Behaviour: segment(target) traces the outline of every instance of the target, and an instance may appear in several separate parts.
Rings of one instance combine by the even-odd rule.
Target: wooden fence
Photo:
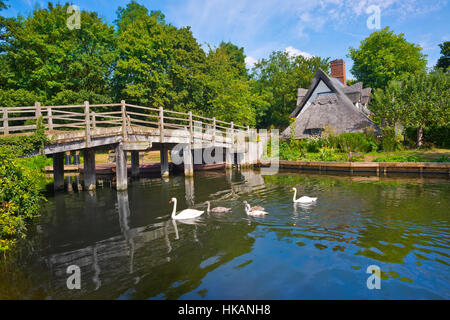
[[[98,127],[122,127],[122,133],[126,139],[128,128],[139,127],[159,128],[162,138],[165,129],[179,129],[186,130],[192,133],[208,133],[214,137],[218,134],[225,134],[248,133],[250,128],[215,119],[192,114],[164,109],[163,107],[157,108],[148,107],[129,104],[124,101],[114,104],[90,104],[86,101],[83,105],[42,106],[37,101],[34,106],[2,108],[2,125],[0,131],[4,136],[11,135],[22,135],[31,134],[37,127],[37,120],[42,117],[43,125],[47,133],[54,133],[64,131],[85,130],[87,138],[91,136],[90,131]]]

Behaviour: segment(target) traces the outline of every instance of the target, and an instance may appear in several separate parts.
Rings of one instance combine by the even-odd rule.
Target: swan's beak
[[[173,200],[171,200],[170,199],[169,204],[173,203]]]
[[[290,192],[293,192],[295,190],[292,188],[291,187]]]

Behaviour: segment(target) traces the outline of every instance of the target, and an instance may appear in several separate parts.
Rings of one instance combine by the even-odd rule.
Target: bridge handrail
[[[122,127],[122,134],[126,138],[129,126],[151,127],[159,129],[161,138],[164,136],[164,128],[178,128],[189,131],[193,137],[194,132],[206,132],[212,135],[214,140],[217,134],[221,135],[231,131],[231,135],[247,132],[250,128],[225,121],[193,114],[160,108],[155,108],[130,104],[122,100],[121,103],[97,104],[90,105],[88,101],[81,105],[42,106],[37,101],[34,106],[14,107],[8,107],[0,108],[2,125],[0,131],[3,136],[28,134],[37,127],[36,122],[41,116],[46,131],[50,134],[58,131],[72,131],[85,128],[88,145],[91,137],[91,130],[101,127]]]

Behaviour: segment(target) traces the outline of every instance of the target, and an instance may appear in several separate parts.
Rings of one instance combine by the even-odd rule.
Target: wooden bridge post
[[[64,152],[59,152],[61,153],[57,153],[53,154],[53,166],[54,186],[54,190],[56,191],[65,189],[64,188]]]
[[[189,128],[191,140],[190,142],[192,143],[194,142],[193,129],[193,124],[192,113],[193,112],[189,111]]]
[[[65,153],[64,162],[64,166],[66,165],[70,165],[71,163],[71,153],[72,152],[68,151],[66,152]],[[68,176],[67,181],[67,188],[68,192],[73,192],[73,188],[72,181],[70,176]]]
[[[40,118],[41,114],[41,107],[40,102],[35,102],[35,116],[37,121]]]
[[[164,114],[163,107],[159,107],[159,118],[160,136],[160,141],[161,145],[163,143],[164,133]]]
[[[234,124],[232,120],[231,123],[231,144],[234,145]]]
[[[96,189],[96,179],[95,158],[95,151],[93,148],[83,149],[83,153],[84,161],[83,170],[84,186],[86,190],[92,191]]]
[[[52,113],[52,109],[51,107],[47,107],[48,124],[48,130],[51,131],[53,130],[53,122]]]
[[[91,139],[90,126],[89,102],[87,101],[84,102],[85,108],[85,132],[86,138],[85,136],[86,142],[86,146],[87,148],[90,147],[91,143]]]
[[[163,144],[161,144],[160,155],[161,174],[162,177],[166,177],[169,176],[169,171],[168,152],[168,147]]]
[[[124,140],[127,140],[128,138],[127,134],[126,119],[127,121],[126,112],[126,105],[125,100],[121,100],[121,107],[122,115],[121,113],[122,121],[122,135]]]
[[[123,145],[124,144],[120,143],[115,146],[116,163],[116,189],[119,191],[128,189],[127,188],[127,168],[126,153],[123,149]]]
[[[9,134],[8,123],[8,110],[7,108],[3,108],[3,131],[4,135],[8,135]]]
[[[186,144],[183,149],[183,156],[184,170],[185,176],[192,176],[194,175],[193,164],[192,153],[192,149],[191,144]]]
[[[212,142],[214,148],[216,137],[216,119],[215,117],[211,118],[213,119],[212,137]]]
[[[232,147],[228,148],[226,148],[226,167],[227,169],[231,169],[233,165],[234,154],[232,152]]]
[[[133,178],[135,178],[139,177],[139,151],[131,151],[131,169],[132,167],[131,173]]]

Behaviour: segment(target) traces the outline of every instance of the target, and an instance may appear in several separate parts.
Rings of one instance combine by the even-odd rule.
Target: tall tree
[[[155,107],[163,106],[173,108],[178,111],[195,110],[201,108],[204,102],[202,77],[205,66],[206,55],[199,45],[188,27],[179,29],[166,23],[163,14],[158,11],[150,12],[143,6],[133,1],[124,8],[119,8],[116,22],[117,28],[117,52],[119,57],[115,71],[114,84],[116,97],[138,103]]]
[[[441,56],[438,60],[437,63],[436,68],[441,68],[445,70],[446,70],[449,68],[450,64],[450,41],[445,41],[444,43],[438,45],[441,49],[440,54],[441,52]]]
[[[370,107],[387,125],[394,125],[398,121],[406,127],[412,127],[417,128],[417,145],[421,146],[423,142],[423,129],[431,125],[438,126],[450,126],[450,111],[449,107],[450,95],[450,74],[438,70],[428,74],[424,72],[403,75],[400,80],[392,80],[385,89],[376,89],[374,93],[374,97]]]
[[[291,57],[287,52],[277,51],[272,53],[268,59],[263,59],[254,65],[252,77],[255,79],[255,88],[260,95],[266,96],[270,105],[271,106],[261,112],[259,118],[258,125],[262,127],[267,127],[271,126],[278,127],[287,127],[289,123],[289,114],[296,108],[297,92],[297,88],[308,88],[317,69],[320,68],[326,72],[329,70],[329,58],[324,59],[317,57],[306,58],[302,56]]]
[[[426,65],[426,55],[423,54],[420,46],[407,42],[403,33],[397,35],[387,27],[386,28],[373,32],[370,36],[363,40],[358,48],[350,47],[350,52],[348,56],[353,60],[352,74],[360,81],[373,88],[383,88],[392,80],[399,79],[404,73],[414,73],[420,71],[425,71]]]
[[[237,124],[254,126],[256,123],[256,110],[267,107],[267,102],[256,92],[252,86],[252,81],[248,80],[246,76],[242,74],[241,65],[236,63],[235,57],[225,50],[220,46],[214,49],[210,48],[207,60],[207,67],[205,76],[207,87],[207,96],[206,111],[208,116],[214,116],[223,121],[232,121]]]
[[[14,90],[23,89],[42,97],[48,102],[58,103],[67,101],[67,97],[77,97],[77,102],[70,98],[70,103],[80,102],[90,98],[96,102],[109,102],[108,87],[114,60],[114,29],[102,21],[95,12],[82,11],[80,19],[81,23],[80,29],[70,30],[67,25],[68,13],[68,4],[63,6],[50,3],[46,9],[36,8],[28,18],[24,19],[20,17],[9,20],[5,27],[6,31],[2,35],[2,44],[1,51],[5,53],[2,63],[7,64],[9,74],[6,88]]]
[[[221,42],[219,46],[216,50],[217,51],[222,51],[229,56],[231,64],[234,68],[238,70],[238,74],[243,77],[248,78],[248,74],[247,69],[245,63],[245,59],[244,48],[242,47],[240,48],[230,42]]]

